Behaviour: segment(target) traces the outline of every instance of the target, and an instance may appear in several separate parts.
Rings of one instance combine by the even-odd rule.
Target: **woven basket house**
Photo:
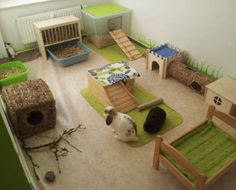
[[[47,84],[41,79],[31,80],[25,82],[12,85],[3,88],[3,97],[5,101],[9,116],[13,127],[16,134],[19,138],[27,138],[35,134],[45,131],[49,129],[54,128],[56,120],[56,113],[55,100]]]
[[[186,65],[181,62],[177,61],[173,61],[169,64],[168,71],[168,75],[174,78],[180,82],[200,93],[200,94],[204,94],[205,90],[205,86],[212,82],[212,81],[209,77],[202,75],[196,71],[193,70]]]

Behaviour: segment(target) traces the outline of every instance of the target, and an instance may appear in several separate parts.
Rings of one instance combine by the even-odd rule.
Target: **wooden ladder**
[[[112,85],[107,88],[106,87],[106,92],[109,99],[112,104],[116,109],[117,111],[125,113],[136,108],[139,104],[136,98],[133,96],[122,82],[118,82],[120,83],[114,84]]]
[[[140,58],[142,56],[138,50],[134,45],[129,39],[124,32],[120,29],[119,29],[117,30],[116,30],[109,32],[112,37],[118,45],[127,56],[129,60],[134,60]]]

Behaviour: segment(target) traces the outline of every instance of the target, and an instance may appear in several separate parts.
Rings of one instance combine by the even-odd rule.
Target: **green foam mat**
[[[102,17],[116,14],[123,13],[128,11],[128,9],[119,5],[111,3],[109,3],[107,4],[98,5],[94,6],[86,7],[83,9],[85,12],[90,14],[96,17]]]
[[[130,146],[135,147],[139,147],[151,141],[155,138],[157,134],[163,134],[168,131],[176,127],[181,124],[183,120],[182,116],[167,105],[166,104],[162,104],[158,106],[162,108],[166,111],[167,115],[167,118],[162,128],[158,133],[154,134],[149,134],[144,131],[143,126],[144,123],[147,115],[149,111],[149,109],[140,112],[136,109],[129,112],[127,114],[131,116],[135,121],[137,125],[138,129],[138,136],[139,140],[136,142],[132,142],[128,143]],[[81,91],[82,96],[87,100],[87,101],[98,113],[100,115],[103,117],[104,111],[104,105],[95,97],[94,97],[87,87]],[[140,104],[156,99],[156,97],[150,93],[138,84],[135,84],[132,94],[137,98],[140,103]],[[104,124],[105,126],[105,121]]]

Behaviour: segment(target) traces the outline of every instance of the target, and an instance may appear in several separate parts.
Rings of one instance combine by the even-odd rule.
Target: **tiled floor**
[[[33,159],[41,166],[38,170],[41,179],[37,184],[39,189],[60,190],[111,190],[182,190],[185,188],[161,165],[159,172],[152,168],[152,162],[154,146],[154,141],[139,148],[131,148],[124,143],[120,142],[113,138],[111,130],[105,126],[104,120],[88,104],[80,94],[80,90],[87,86],[86,76],[87,70],[101,66],[108,62],[95,53],[91,53],[89,61],[65,68],[54,65],[50,60],[45,61],[40,58],[34,61],[28,63],[31,69],[30,78],[42,78],[47,81],[57,101],[57,112],[59,126],[55,129],[42,134],[45,136],[54,136],[64,128],[75,127],[80,121],[86,126],[87,130],[81,130],[70,138],[71,142],[83,151],[82,153],[72,150],[69,155],[60,159],[62,173],[58,175],[57,165],[51,152],[47,151],[32,152]],[[141,77],[136,80],[141,85],[157,96],[163,98],[165,103],[181,114],[184,118],[184,122],[178,127],[168,132],[163,136],[165,140],[172,140],[192,128],[204,119],[208,107],[203,100],[203,96],[196,93],[173,79],[160,80],[156,71],[149,71],[145,69],[145,60],[142,58],[130,63],[134,67],[140,72]],[[223,176],[212,186],[208,189],[215,190],[236,190],[236,168],[234,167],[228,173]],[[48,170],[53,170],[56,174],[56,179],[55,183],[49,184],[45,182],[44,175]],[[26,141],[32,145],[44,142],[49,139],[34,137]]]

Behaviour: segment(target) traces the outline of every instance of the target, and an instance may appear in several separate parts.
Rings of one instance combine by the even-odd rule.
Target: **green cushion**
[[[189,160],[195,167],[198,171],[208,177],[212,176],[225,166],[230,161],[236,158],[236,139],[232,137],[214,125],[210,120],[209,122],[205,124],[193,131],[189,134],[180,139],[176,142],[172,144],[175,148],[185,156],[185,158]],[[191,182],[195,182],[194,178],[188,172],[183,169],[184,168],[172,158],[169,155],[165,154],[166,158],[174,164]]]
[[[123,13],[128,11],[128,9],[119,5],[111,3],[107,3],[109,4],[105,4],[94,6],[84,8],[84,11],[96,17],[102,17],[111,15],[116,14]]]

